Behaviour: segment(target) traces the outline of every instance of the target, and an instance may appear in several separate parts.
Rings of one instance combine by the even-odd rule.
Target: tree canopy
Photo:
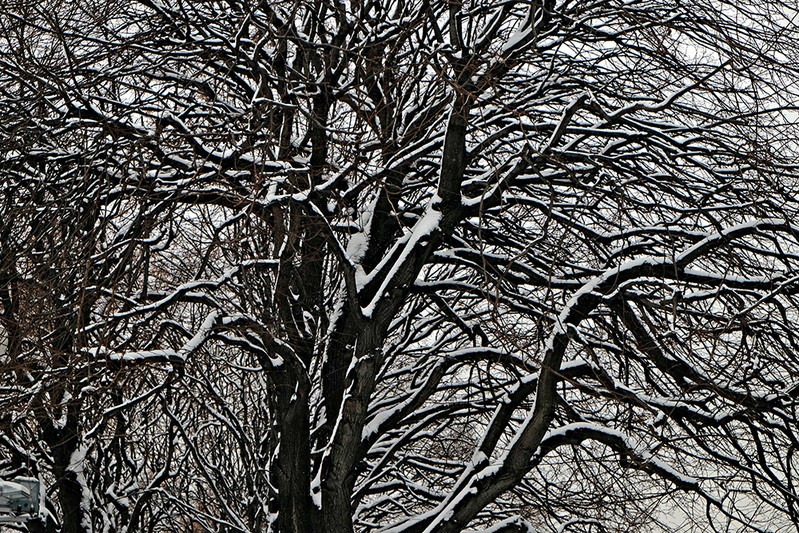
[[[799,522],[797,401],[799,397],[799,149],[799,12],[791,2],[768,0],[429,1],[425,0],[13,0],[0,7],[0,180],[0,477],[37,476],[46,486],[46,513],[18,529],[66,533],[164,531],[383,533],[756,530],[793,531]]]

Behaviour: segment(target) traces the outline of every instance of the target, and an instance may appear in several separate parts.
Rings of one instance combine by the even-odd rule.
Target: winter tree
[[[43,515],[15,529],[66,533],[162,531],[278,532],[793,531],[799,521],[798,461],[799,337],[799,156],[796,100],[799,96],[799,12],[783,0],[421,1],[299,0],[12,0],[0,7],[0,247],[0,475],[40,477],[47,490]]]

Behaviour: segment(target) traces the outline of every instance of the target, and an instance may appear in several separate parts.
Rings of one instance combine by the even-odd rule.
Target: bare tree
[[[799,254],[797,239],[797,10],[790,3],[716,0],[481,2],[192,1],[70,2],[21,0],[0,8],[0,165],[4,187],[0,233],[0,321],[7,337],[0,391],[2,472],[40,476],[47,483],[50,519],[19,527],[69,532],[110,531],[452,532],[688,530],[698,528],[792,530],[799,521],[796,490]]]

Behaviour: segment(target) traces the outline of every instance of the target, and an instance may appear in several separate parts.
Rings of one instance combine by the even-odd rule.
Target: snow
[[[112,239],[112,242],[118,242],[125,238],[133,225],[133,221],[129,221],[121,226],[117,231]]]
[[[475,530],[465,530],[464,533],[497,533],[508,529],[512,527],[512,531],[518,531],[522,533],[536,533],[535,528],[525,520],[519,517],[513,517],[501,521],[485,529]]]
[[[363,315],[368,318],[372,316],[375,308],[383,297],[386,290],[398,272],[414,254],[417,245],[439,228],[442,214],[438,207],[442,199],[436,195],[429,201],[423,217],[414,225],[412,232],[402,239],[398,245],[404,246],[400,256],[396,258],[371,302],[362,310]],[[374,273],[382,270],[379,264]],[[393,254],[386,254],[387,259]]]
[[[73,399],[72,394],[68,391],[64,391],[63,395],[59,403],[61,415],[58,419],[53,421],[54,426],[59,429],[65,428],[67,421],[67,410],[66,406],[69,401]]]
[[[529,27],[521,31],[517,31],[512,34],[506,43],[502,46],[502,52],[504,53],[512,49],[529,36],[533,28]]]
[[[322,509],[321,479],[321,469],[311,482],[310,495],[313,503],[318,509]]]
[[[393,414],[401,408],[396,409],[386,409],[376,414],[368,423],[364,425],[362,432],[362,440],[366,440],[374,434],[378,432],[382,423],[386,421]]]
[[[363,259],[368,249],[374,212],[378,198],[376,197],[371,201],[369,205],[362,214],[364,220],[363,225],[363,230],[351,236],[347,246],[346,253],[352,264],[356,265],[355,276],[356,290],[361,291],[368,281],[369,278],[364,271],[360,263]]]
[[[357,233],[351,236],[347,248],[347,254],[353,263],[357,263],[361,261],[367,250],[369,239],[368,230],[366,230]]]
[[[193,337],[186,342],[178,351],[168,349],[146,350],[142,350],[118,353],[108,352],[98,347],[90,352],[96,355],[105,355],[108,360],[129,363],[144,362],[148,361],[159,362],[180,362],[185,361],[187,356],[193,353],[201,347],[203,343],[207,340],[220,318],[221,313],[217,311],[209,313],[198,330]]]
[[[684,486],[698,487],[699,483],[697,479],[679,472],[670,465],[654,456],[649,450],[645,449],[632,437],[620,431],[597,424],[588,422],[578,422],[569,424],[549,430],[541,443],[562,437],[567,437],[572,433],[583,431],[588,431],[595,434],[605,434],[621,441],[630,453],[636,455],[642,460],[652,465],[663,474]]]
[[[30,494],[29,490],[21,484],[0,480],[0,497],[21,494],[26,496]]]
[[[90,447],[82,443],[71,455],[67,469],[75,474],[77,483],[81,486],[81,498],[80,502],[81,514],[81,525],[85,531],[92,531],[91,520],[91,491],[89,490],[87,481],[84,474],[84,465],[86,461],[86,457]]]
[[[207,339],[222,313],[214,311],[209,313],[201,326],[195,335],[182,347],[180,351],[184,360],[186,355],[192,353],[198,349]]]
[[[131,362],[138,362],[148,360],[161,360],[180,361],[184,359],[179,352],[172,350],[143,350],[120,353],[109,353],[107,356],[110,361]]]
[[[643,451],[638,455],[647,462],[655,466],[659,470],[665,473],[674,480],[677,480],[682,486],[692,486],[699,487],[699,481],[694,477],[683,474],[675,469],[665,462],[658,459],[648,451]]]
[[[607,272],[600,276],[592,279],[586,283],[571,297],[562,310],[555,322],[554,327],[547,340],[545,345],[545,349],[548,353],[553,350],[554,344],[558,337],[566,332],[565,326],[571,316],[573,310],[580,302],[584,298],[594,292],[597,287],[609,277],[609,273]],[[615,270],[612,275],[616,275]]]
[[[787,220],[778,218],[770,218],[766,219],[757,219],[729,227],[721,231],[709,236],[690,247],[679,255],[675,262],[679,265],[684,265],[693,261],[699,253],[705,251],[710,245],[723,243],[725,240],[752,233],[764,229],[783,229],[796,233],[799,227],[789,223]]]

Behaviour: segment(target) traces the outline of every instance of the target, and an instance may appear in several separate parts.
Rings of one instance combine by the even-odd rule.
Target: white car
[[[39,500],[39,481],[32,478],[15,478],[13,482],[9,481],[0,480],[0,521],[3,521],[1,514],[12,514],[17,521],[21,515],[34,515],[38,514]]]

